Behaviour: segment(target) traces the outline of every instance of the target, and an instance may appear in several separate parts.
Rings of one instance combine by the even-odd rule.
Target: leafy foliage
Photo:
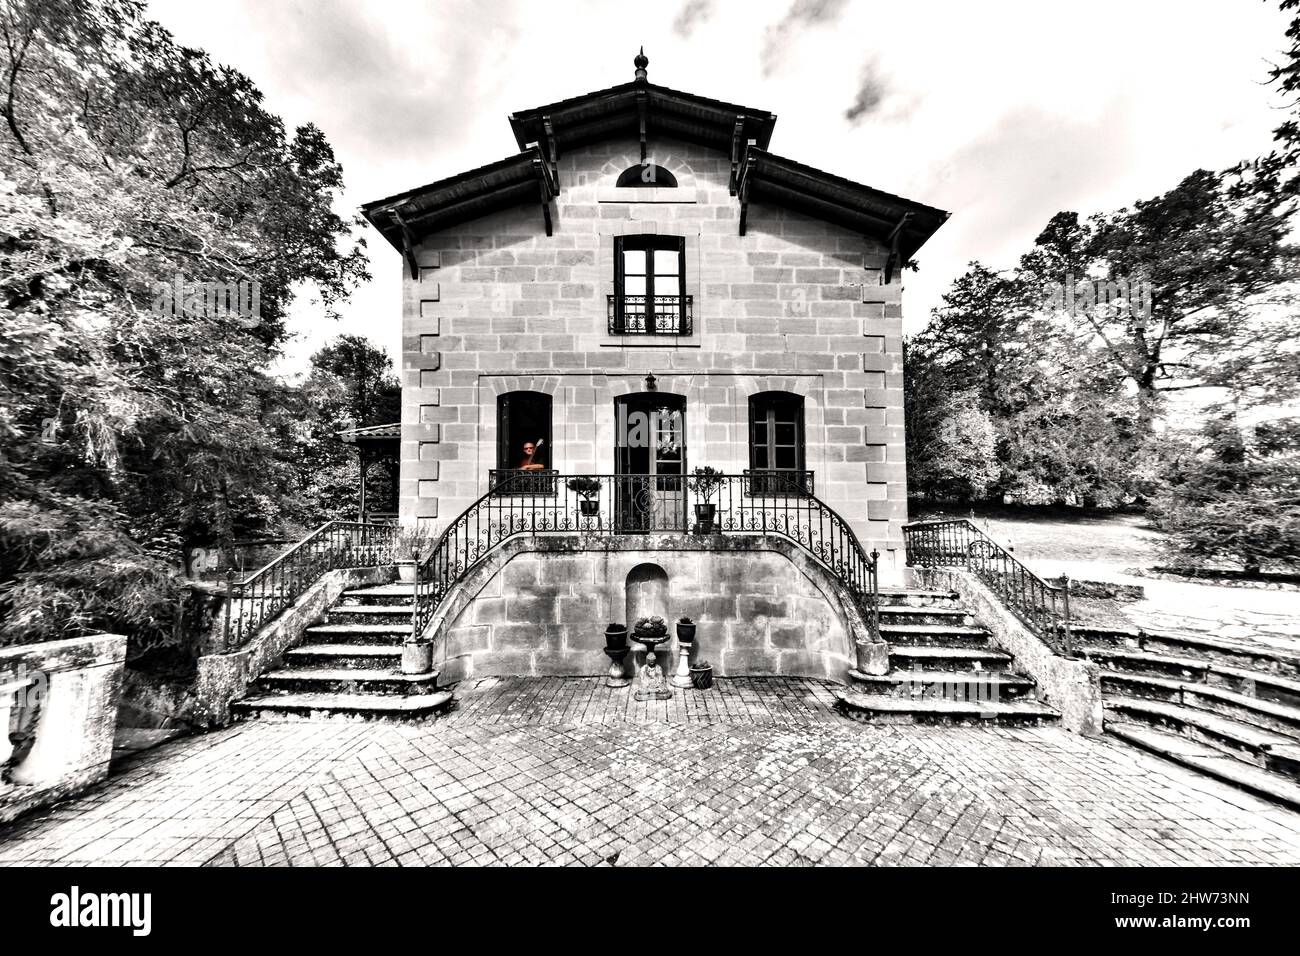
[[[350,224],[332,211],[342,173],[320,131],[305,125],[289,136],[248,78],[174,42],[133,0],[3,0],[0,4],[0,168],[10,171],[0,186],[0,416],[0,637],[12,641],[95,630],[123,630],[138,638],[165,633],[182,586],[176,575],[186,548],[277,526],[298,510],[300,499],[291,453],[304,420],[302,395],[268,373],[285,337],[284,321],[295,288],[313,288],[326,314],[366,274],[364,254]],[[214,311],[159,309],[159,289],[178,280],[260,283],[260,314],[252,319]]]
[[[1167,485],[1151,509],[1160,527],[1168,533],[1168,548],[1180,561],[1221,567],[1231,561],[1250,573],[1273,568],[1300,568],[1300,418],[1243,429],[1230,412],[1224,412],[1208,420],[1195,444],[1189,443],[1167,469]]]

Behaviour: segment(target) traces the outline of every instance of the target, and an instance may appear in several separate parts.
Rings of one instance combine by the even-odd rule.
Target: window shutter
[[[615,268],[614,285],[614,331],[621,334],[624,329],[624,291],[625,287],[624,276],[624,238],[619,236],[614,238],[614,264]]]
[[[498,449],[497,460],[499,469],[507,469],[512,467],[509,445],[511,429],[510,424],[510,416],[511,394],[506,394],[498,397]]]
[[[678,330],[683,332],[686,328],[685,322],[686,318],[686,287],[685,276],[686,272],[685,249],[685,237],[677,237],[678,265],[678,288],[677,293],[679,297],[678,306]]]

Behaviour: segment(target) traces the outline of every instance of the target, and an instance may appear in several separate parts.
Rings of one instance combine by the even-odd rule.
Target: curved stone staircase
[[[854,669],[849,671],[851,686],[837,694],[842,712],[859,721],[885,723],[932,723],[976,725],[1035,725],[1057,721],[1058,714],[1036,698],[1036,681],[1016,672],[1013,656],[992,646],[989,631],[979,625],[956,592],[919,589],[880,589],[880,635],[890,646],[888,674],[871,676]]]
[[[1107,732],[1147,751],[1255,793],[1300,808],[1300,654],[1188,634],[1159,634],[1085,626],[1074,628],[1085,657],[1101,665]]]
[[[346,591],[318,623],[306,628],[303,643],[285,653],[282,665],[265,673],[250,687],[249,695],[231,706],[236,718],[252,717],[318,719],[324,717],[359,720],[376,719],[421,719],[447,709],[452,700],[451,692],[437,690],[438,671],[413,676],[401,674],[402,643],[411,631],[413,585],[391,584]]]

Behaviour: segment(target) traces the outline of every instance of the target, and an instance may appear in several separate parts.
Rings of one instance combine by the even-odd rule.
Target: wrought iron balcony
[[[643,295],[608,295],[608,330],[610,335],[691,335],[693,324],[693,296],[655,296],[651,299]]]
[[[693,475],[564,475],[513,470],[494,470],[489,491],[446,526],[432,554],[418,567],[413,632],[422,635],[440,602],[467,571],[506,541],[518,535],[567,534],[598,536],[692,532],[703,535],[776,535],[794,542],[823,564],[852,594],[873,633],[877,634],[877,554],[865,552],[844,518],[811,494],[812,472]]]
[[[489,474],[489,490],[493,495],[546,496],[554,497],[557,492],[557,471],[553,469],[490,469]]]
[[[810,470],[766,469],[745,470],[745,494],[751,496],[813,495],[814,491],[814,472]]]

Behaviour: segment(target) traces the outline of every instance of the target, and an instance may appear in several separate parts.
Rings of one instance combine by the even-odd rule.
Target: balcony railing
[[[655,296],[651,298],[641,295],[608,295],[608,330],[610,335],[691,335],[693,324],[693,296]]]
[[[811,494],[811,473],[807,473],[807,489],[781,472],[716,476],[706,481],[691,475],[627,475],[537,476],[528,472],[499,473],[494,487],[452,521],[418,569],[412,632],[422,634],[445,596],[471,569],[509,539],[522,535],[559,534],[605,535],[674,533],[777,535],[791,541],[818,560],[848,589],[873,634],[878,635],[877,554],[866,552],[843,517]],[[542,480],[552,493],[517,493],[516,489]]]
[[[344,568],[370,567],[393,563],[394,545],[399,529],[396,524],[371,524],[338,520],[328,522],[244,580],[236,580],[233,570],[227,573],[225,616],[222,629],[224,651],[237,650],[262,627],[297,599],[327,571]]]
[[[1064,586],[1050,584],[1028,569],[1022,562],[967,519],[914,522],[903,526],[908,566],[919,568],[965,567],[984,583],[1021,622],[1058,655],[1070,657],[1075,651],[1071,626],[1068,582]]]
[[[814,472],[809,470],[769,469],[754,469],[743,472],[746,478],[745,494],[752,496],[809,495],[814,494]]]
[[[496,495],[517,495],[521,496],[536,495],[554,497],[557,492],[557,477],[559,473],[553,469],[490,469],[489,474],[489,490]]]

